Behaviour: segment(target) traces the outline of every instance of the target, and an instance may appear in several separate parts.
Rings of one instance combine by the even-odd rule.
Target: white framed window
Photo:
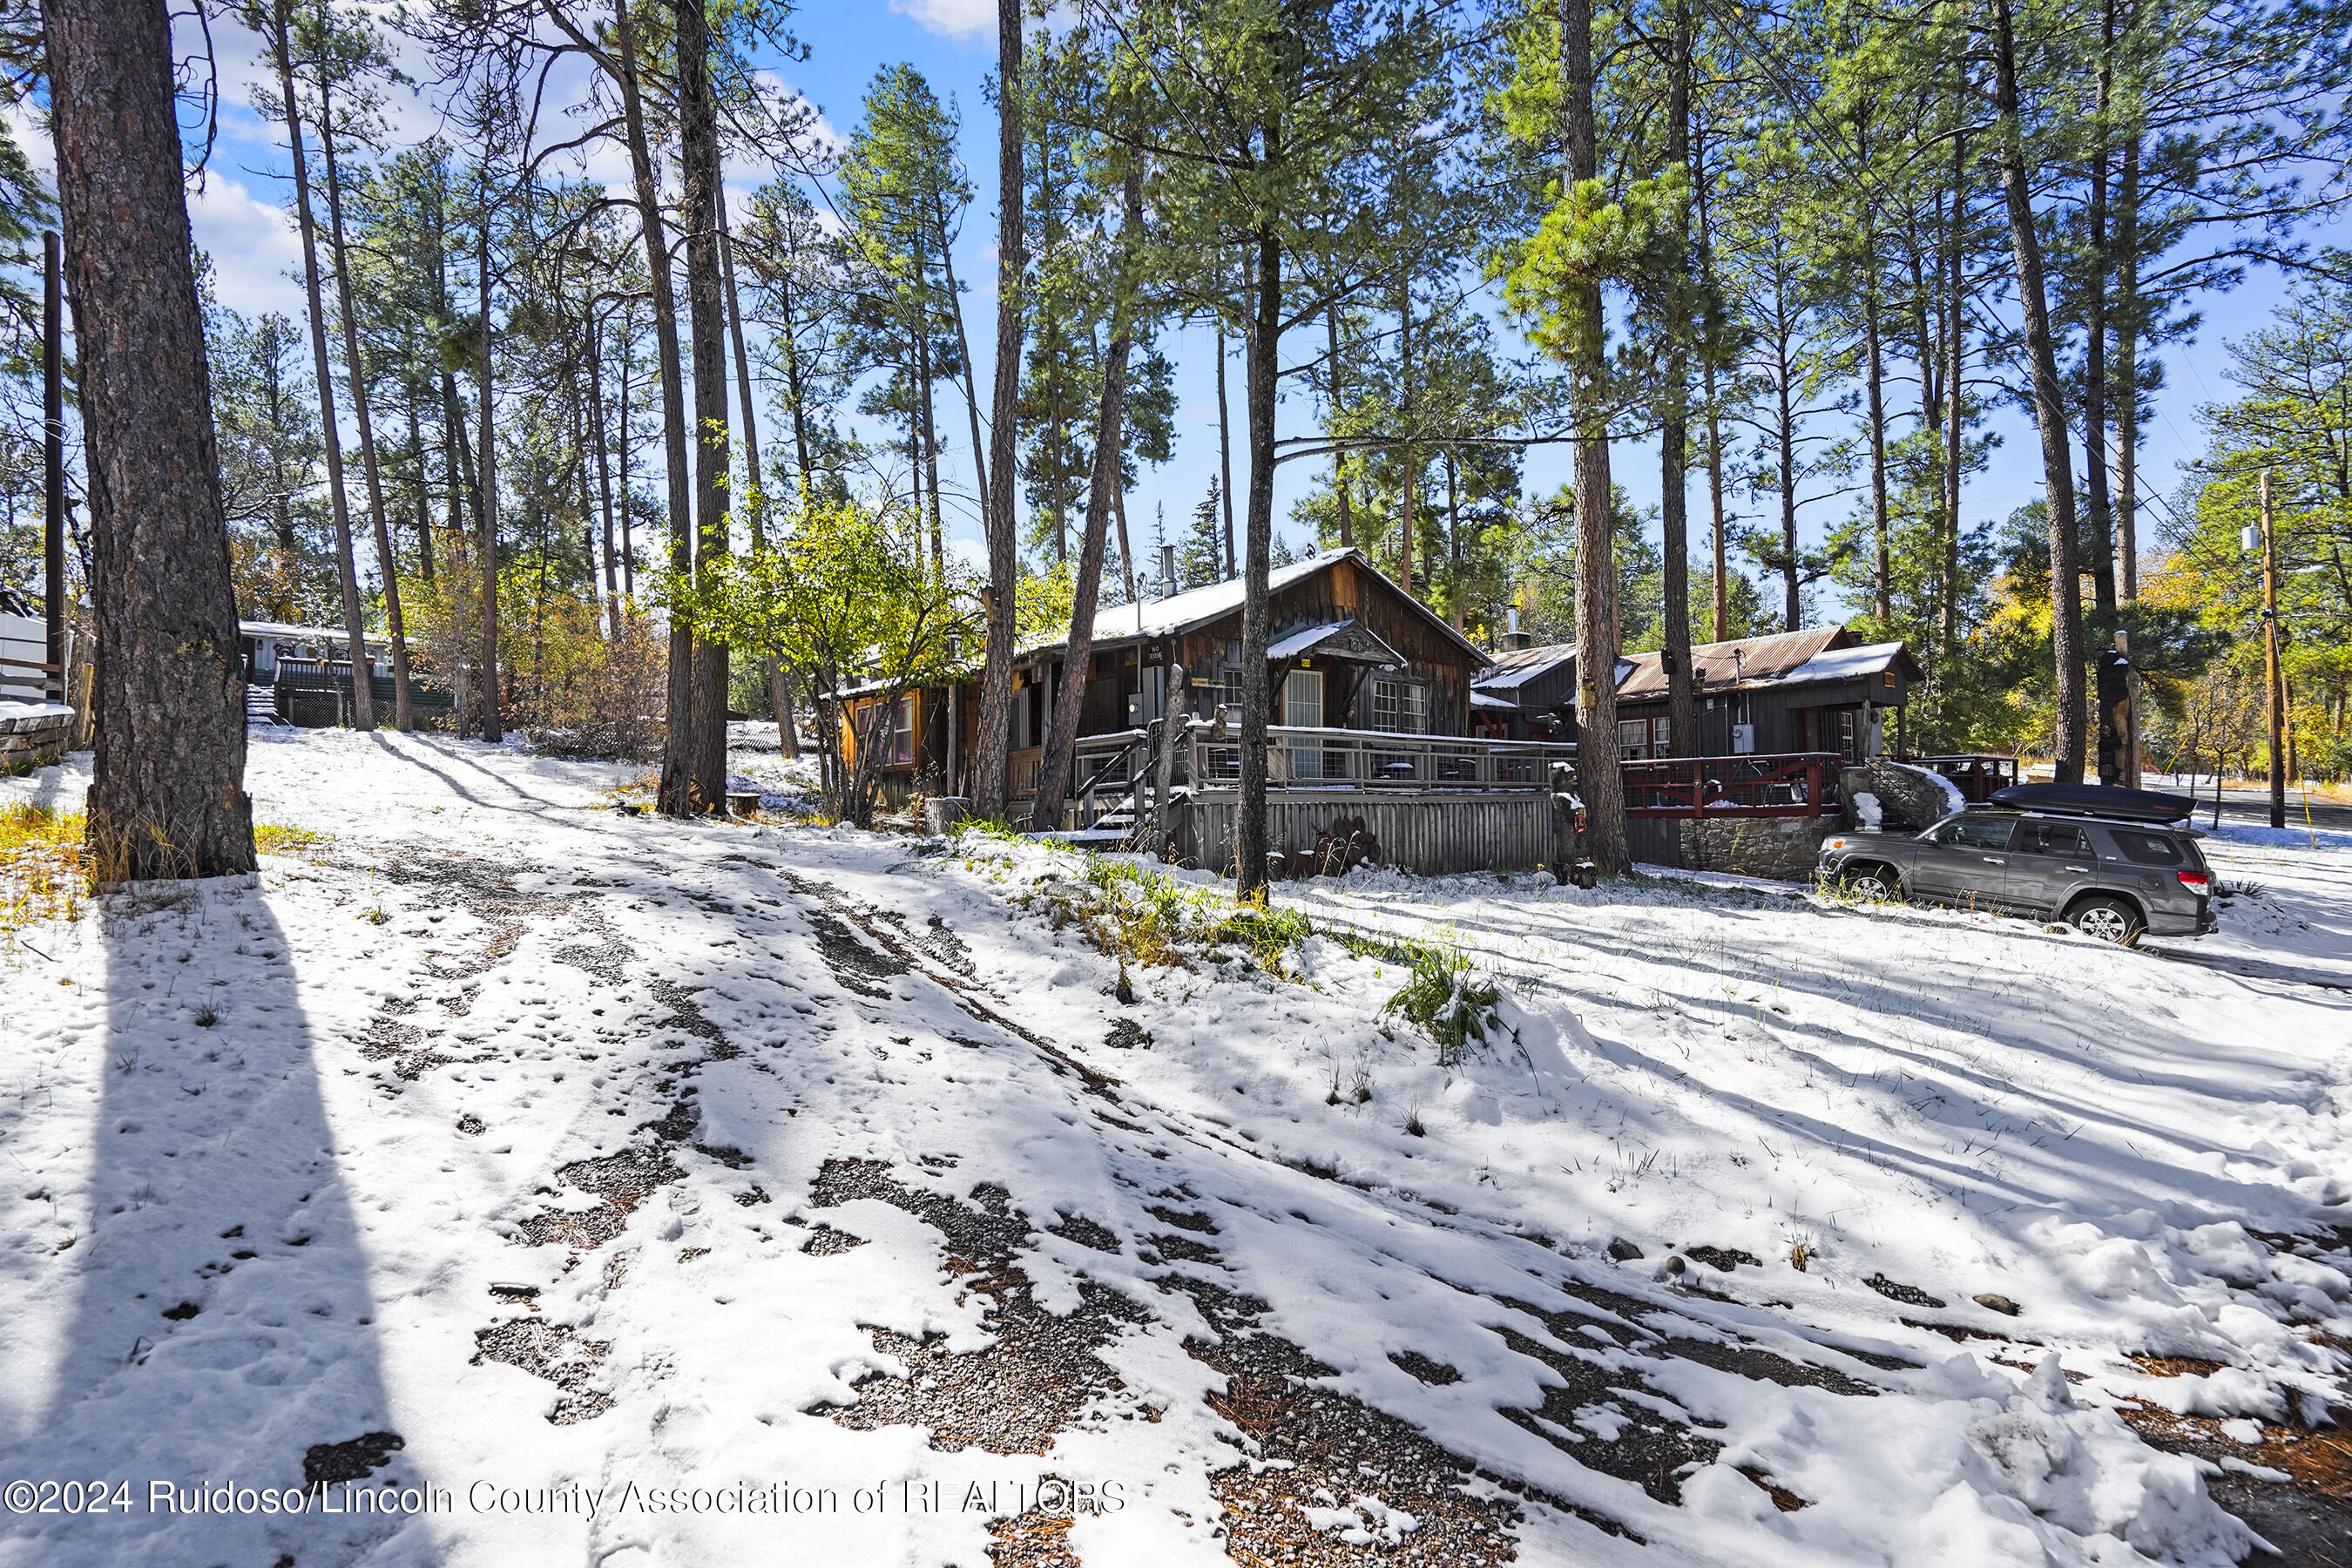
[[[1650,756],[1649,735],[1649,721],[1644,719],[1621,719],[1617,723],[1620,760],[1643,760]]]
[[[1402,733],[1425,733],[1427,729],[1426,688],[1418,683],[1400,680],[1379,680],[1374,683],[1373,702],[1373,728],[1378,731]]]
[[[914,695],[907,694],[898,699],[893,710],[887,759],[893,763],[910,763],[913,760],[914,723]]]

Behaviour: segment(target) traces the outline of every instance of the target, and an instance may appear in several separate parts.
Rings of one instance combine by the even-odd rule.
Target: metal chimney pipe
[[[1176,590],[1176,547],[1172,544],[1161,544],[1160,549],[1160,560],[1161,598],[1172,596]]]

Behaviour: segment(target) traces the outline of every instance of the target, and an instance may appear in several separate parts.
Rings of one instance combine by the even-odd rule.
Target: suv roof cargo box
[[[2100,817],[2168,824],[2186,818],[2196,806],[2189,797],[2114,786],[2035,783],[2012,785],[1993,793],[1991,802],[2009,808],[2060,815]]]

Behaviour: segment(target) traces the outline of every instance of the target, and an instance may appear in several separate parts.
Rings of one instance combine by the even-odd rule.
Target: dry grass
[[[88,847],[86,814],[79,810],[61,811],[26,801],[0,807],[0,935],[11,935],[26,927],[56,920],[78,920],[103,868]],[[259,853],[312,858],[333,842],[330,835],[281,824],[257,824],[253,831]]]
[[[290,856],[314,855],[333,843],[331,835],[280,824],[255,824],[254,832],[257,850],[260,853]]]
[[[21,801],[0,809],[0,934],[11,935],[26,926],[54,919],[78,919],[89,885],[84,849],[85,817],[81,811],[63,812]]]

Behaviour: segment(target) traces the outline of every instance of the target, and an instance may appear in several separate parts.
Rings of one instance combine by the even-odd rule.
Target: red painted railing
[[[1839,809],[1837,782],[1842,758],[1831,752],[1626,761],[1621,766],[1628,817],[1696,817],[1730,815],[1798,816],[1831,815]]]

